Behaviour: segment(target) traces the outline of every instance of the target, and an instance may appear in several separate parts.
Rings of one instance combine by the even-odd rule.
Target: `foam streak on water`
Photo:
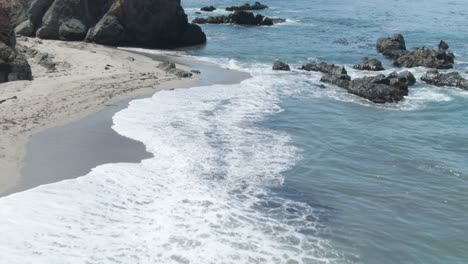
[[[85,177],[44,186],[0,199],[0,230],[3,239],[0,245],[1,263],[274,263],[332,263],[342,258],[320,235],[318,218],[313,208],[305,204],[285,199],[271,194],[269,187],[281,186],[283,180],[281,173],[291,167],[299,156],[297,150],[290,146],[289,136],[257,125],[267,116],[279,112],[277,90],[262,76],[245,81],[239,85],[203,87],[161,92],[150,98],[133,101],[128,109],[122,111],[114,117],[114,129],[123,135],[143,142],[155,157],[138,164],[109,164],[98,167]]]

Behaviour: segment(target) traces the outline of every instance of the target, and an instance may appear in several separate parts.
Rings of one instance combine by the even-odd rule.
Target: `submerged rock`
[[[379,60],[372,58],[365,57],[361,62],[353,67],[354,69],[372,71],[380,71],[384,70],[382,63]]]
[[[407,49],[406,51],[406,46],[404,38],[401,34],[397,34],[391,37],[381,38],[377,39],[376,47],[378,51],[378,52],[387,57],[394,59],[398,58],[408,53]]]
[[[235,6],[227,7],[226,10],[229,11],[240,11],[257,10],[261,10],[266,9],[269,7],[266,5],[259,3],[261,2],[256,2],[252,5],[251,5],[248,3],[245,4],[241,6]]]
[[[447,86],[460,88],[466,90],[468,90],[468,80],[464,78],[457,72],[452,72],[444,74],[439,73],[437,70],[431,70],[427,72],[421,77],[421,80],[429,84],[437,86]]]
[[[289,65],[281,61],[276,61],[273,66],[273,70],[282,71],[289,71],[291,70]]]
[[[455,57],[453,53],[443,51],[443,52],[428,48],[424,47],[422,48],[418,48],[405,55],[398,58],[394,61],[394,65],[398,67],[405,67],[409,68],[422,66],[423,67],[439,69],[449,69],[453,68],[454,58]]]

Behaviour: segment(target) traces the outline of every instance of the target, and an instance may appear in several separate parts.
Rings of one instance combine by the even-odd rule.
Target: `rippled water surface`
[[[389,0],[364,1],[264,0],[271,8],[260,12],[268,16],[287,18],[287,23],[270,27],[244,27],[228,25],[202,25],[209,38],[208,46],[195,50],[183,50],[181,54],[251,73],[252,78],[235,85],[219,85],[161,92],[149,98],[134,101],[114,117],[114,129],[120,134],[142,142],[155,157],[138,164],[108,164],[100,166],[84,177],[44,186],[0,199],[0,224],[2,236],[0,263],[307,263],[439,263],[468,264],[468,91],[445,87],[435,87],[419,83],[410,89],[410,94],[398,104],[375,105],[332,86],[321,86],[318,73],[293,72],[272,72],[271,65],[275,59],[285,60],[295,68],[308,61],[325,61],[346,65],[352,78],[374,73],[353,71],[350,67],[364,56],[372,56],[383,60],[389,74],[394,68],[374,50],[377,37],[403,33],[408,47],[436,46],[443,38],[457,56],[455,68],[468,78],[468,5],[463,1],[419,1]],[[206,14],[195,14],[201,6],[214,5],[220,8],[213,15],[227,14],[222,8],[245,1],[182,0],[190,19]],[[419,78],[425,71],[422,67],[410,70]]]

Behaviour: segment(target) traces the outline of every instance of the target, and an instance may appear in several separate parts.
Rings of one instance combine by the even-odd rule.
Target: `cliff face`
[[[2,7],[3,3],[0,3],[0,83],[11,81],[20,80],[31,80],[32,78],[31,69],[28,63],[22,54],[20,54],[15,50],[16,44],[16,40],[12,25],[7,10]]]
[[[206,37],[199,26],[189,23],[179,0],[49,0],[2,0],[7,2],[7,10],[12,18],[16,33],[47,39],[78,40],[86,40],[108,45],[121,46],[127,45],[160,48],[166,48],[201,44],[206,42]]]

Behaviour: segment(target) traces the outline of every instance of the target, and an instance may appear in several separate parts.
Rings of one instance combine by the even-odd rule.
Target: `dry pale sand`
[[[145,56],[107,47],[87,43],[75,42],[66,42],[21,38],[18,43],[27,47],[37,50],[40,54],[28,58],[33,71],[34,81],[23,81],[0,84],[0,192],[14,185],[19,176],[19,172],[22,166],[27,141],[31,135],[44,129],[78,120],[88,115],[103,109],[106,105],[110,105],[125,99],[153,93],[158,90],[171,89],[187,84],[197,78],[181,79],[156,67],[161,62]],[[56,64],[56,70],[51,71],[38,62],[44,54],[49,54],[49,58]],[[182,65],[177,68],[185,69]]]

